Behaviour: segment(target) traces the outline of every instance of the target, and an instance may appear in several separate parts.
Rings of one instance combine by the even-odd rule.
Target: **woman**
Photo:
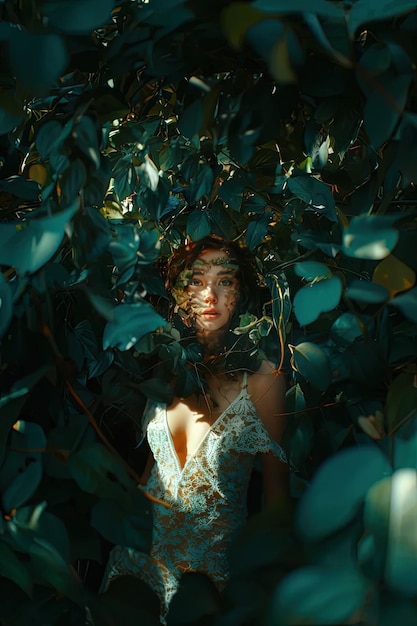
[[[154,525],[151,554],[145,555],[129,548],[117,547],[112,550],[106,574],[107,583],[122,573],[138,575],[154,589],[161,599],[162,615],[166,612],[183,573],[193,571],[206,573],[221,591],[228,579],[227,553],[232,539],[245,522],[247,515],[246,504],[248,484],[255,455],[263,452],[263,488],[265,505],[284,499],[288,496],[288,469],[283,451],[279,444],[285,427],[284,410],[285,385],[283,375],[275,371],[271,363],[250,352],[238,353],[241,365],[230,369],[230,358],[237,351],[227,346],[227,339],[238,340],[232,332],[239,314],[246,313],[258,289],[255,274],[244,253],[237,246],[212,238],[207,239],[187,247],[173,258],[168,273],[168,287],[176,302],[176,310],[185,322],[193,328],[197,339],[204,349],[205,357],[199,371],[203,380],[201,392],[186,398],[177,397],[169,407],[160,403],[151,403],[146,412],[146,427],[151,453],[142,481],[150,495],[170,505],[154,504]]]

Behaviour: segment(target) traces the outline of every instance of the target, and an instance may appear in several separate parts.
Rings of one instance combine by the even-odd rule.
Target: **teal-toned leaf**
[[[372,76],[377,76],[384,73],[385,71],[389,69],[392,59],[389,47],[382,42],[379,41],[368,47],[360,58],[360,65]],[[362,80],[363,86],[366,91],[366,81],[364,77]],[[372,89],[370,83],[368,86],[370,92]]]
[[[3,509],[9,511],[19,507],[31,497],[37,488],[42,478],[42,453],[46,445],[46,438],[41,426],[32,422],[20,420],[15,423],[11,436],[11,448],[0,471],[0,481],[2,496]],[[20,449],[19,453],[14,449]]]
[[[126,510],[131,506],[132,498],[132,491],[135,485],[119,459],[102,445],[98,443],[75,452],[71,453],[68,459],[68,467],[72,476],[82,490],[88,493],[94,494],[100,497],[113,500],[119,504],[119,506]]]
[[[36,181],[28,179],[22,176],[15,175],[0,181],[0,191],[12,194],[22,199],[30,201],[35,201],[39,200],[40,194],[40,186]]]
[[[31,544],[29,550],[31,561],[31,565],[37,578],[43,582],[48,584],[78,604],[85,602],[80,581],[75,572],[54,547],[45,540],[37,538]]]
[[[348,623],[362,606],[366,599],[368,591],[368,585],[365,578],[350,572],[343,572],[343,568],[336,571],[314,566],[300,568],[287,575],[278,585],[273,595],[270,610],[270,623],[282,624],[286,626],[296,626],[300,624],[312,624],[329,625]]]
[[[32,34],[25,30],[15,29],[13,36],[9,40],[9,51],[10,61],[13,73],[26,87],[35,93],[43,93],[56,84],[60,76],[62,76],[66,68],[68,60],[68,53],[62,38],[56,34],[49,33],[41,34]]]
[[[270,221],[272,217],[272,213],[266,211],[260,218],[252,220],[248,225],[246,235],[246,243],[249,249],[253,251],[260,245],[267,234],[268,230],[268,226]]]
[[[4,278],[2,274],[0,274],[0,338],[5,334],[9,326],[10,322],[12,318],[13,310],[13,298],[11,290],[8,283]]]
[[[301,262],[295,263],[294,268],[296,275],[303,278],[308,281],[312,281],[318,278],[323,278],[330,275],[330,271],[328,267],[324,264],[319,262],[311,261],[303,261]]]
[[[367,280],[362,280],[354,279],[346,290],[346,296],[350,299],[366,303],[381,303],[386,302],[389,298],[389,292],[386,288],[382,286]]]
[[[218,193],[219,197],[229,206],[235,211],[239,211],[241,207],[243,199],[244,184],[244,180],[238,176],[234,177],[227,180],[221,185],[219,186]]]
[[[378,626],[391,626],[394,624],[401,624],[401,626],[414,626],[417,622],[417,607],[412,599],[407,600],[396,596],[392,597],[390,596],[387,598],[381,598],[381,605],[378,614]]]
[[[67,33],[80,34],[87,33],[103,25],[111,22],[111,14],[114,4],[114,0],[100,0],[100,3],[95,0],[56,0],[52,2],[43,3],[41,11],[47,20],[48,25]]]
[[[335,206],[335,203],[330,186],[312,176],[297,176],[288,178],[288,187],[292,194],[306,203],[306,210],[310,210],[326,216],[330,220],[336,222],[338,219]]]
[[[314,321],[319,317],[321,313],[333,310],[339,303],[342,293],[342,283],[338,276],[332,276],[327,278],[303,287],[297,291],[293,299],[293,305],[294,313],[300,325],[304,326]]]
[[[194,210],[188,217],[187,222],[186,231],[188,235],[192,241],[198,241],[210,234],[211,230],[211,226],[209,218],[206,212],[202,211],[198,211]]]
[[[138,489],[134,494],[135,501],[130,512],[128,512],[117,503],[111,500],[101,499],[96,502],[91,512],[91,525],[106,539],[112,543],[117,545],[124,546],[143,552],[149,552],[151,546],[152,532],[152,509],[150,501],[145,498]]]
[[[121,304],[114,308],[112,312],[113,319],[106,324],[103,335],[103,348],[106,349],[112,347],[121,350],[128,350],[132,347],[145,335],[167,325],[167,322],[154,309],[151,305],[146,302],[131,304]]]
[[[320,250],[330,257],[335,258],[341,249],[341,245],[334,242],[328,233],[316,233],[312,231],[299,232],[293,233],[292,232],[291,239],[308,250],[313,250],[317,249]]]
[[[386,456],[375,446],[358,445],[353,447],[344,449],[331,457],[322,464],[316,472],[310,486],[305,493],[300,502],[296,514],[296,527],[303,538],[307,541],[319,541],[339,530],[353,520],[359,513],[361,505],[369,489],[372,485],[386,476],[390,476],[392,472],[390,464]],[[367,468],[365,473],[362,468]]]
[[[417,323],[417,287],[415,287],[393,298],[390,303],[398,308],[404,316],[412,322]]]
[[[370,0],[359,0],[350,6],[347,23],[350,36],[354,38],[356,31],[363,25],[371,22],[383,20],[404,14],[404,13],[415,10],[415,3],[410,0],[401,0],[401,2],[394,2],[391,0],[380,0],[377,5]]]
[[[31,576],[26,566],[19,558],[16,553],[11,550],[2,540],[0,543],[0,576],[11,580],[15,583],[22,589],[23,589],[28,596],[32,596],[33,585]]]
[[[342,347],[346,347],[352,343],[358,338],[363,336],[364,332],[359,321],[358,317],[348,312],[339,316],[332,326],[330,332],[330,336],[336,345]]]
[[[62,178],[61,187],[65,198],[70,202],[74,200],[86,184],[87,178],[87,169],[81,159],[74,159]]]
[[[372,91],[368,96],[363,112],[365,129],[372,145],[376,150],[382,146],[390,137],[395,129],[406,104],[412,76],[411,66],[409,75],[391,76],[380,78],[381,88],[387,93],[390,98],[394,99],[396,104],[395,108],[381,96],[379,91]]]
[[[199,200],[204,196],[210,196],[213,187],[214,179],[214,175],[212,167],[207,164],[200,166],[198,171],[197,176],[190,181],[190,202],[195,203]]]
[[[285,2],[281,0],[279,4],[277,4],[276,0],[256,0],[251,5],[259,10],[271,13],[279,13],[285,14],[311,12],[312,8],[311,3],[307,0],[285,0]],[[314,13],[326,17],[335,17],[344,20],[344,12],[341,7],[325,0],[315,0],[314,7]]]
[[[324,350],[315,344],[308,342],[303,342],[294,347],[293,352],[293,358],[294,366],[299,373],[314,386],[318,389],[324,391],[329,385],[331,381],[331,371],[329,361],[327,355]]]
[[[343,234],[343,251],[346,256],[364,259],[377,260],[382,259],[392,252],[397,243],[399,238],[399,231],[390,226],[402,216],[398,214],[394,216],[385,216],[363,215],[353,218]]]
[[[24,221],[0,224],[0,263],[8,266],[13,266],[20,274],[33,273],[42,267],[55,253],[59,247],[64,237],[66,224],[70,221],[78,209],[78,200],[65,210],[52,216],[35,219],[28,219]]]
[[[2,493],[2,500],[3,510],[10,512],[28,501],[34,493],[39,485],[42,478],[42,465],[38,460],[28,459],[29,466],[19,468],[19,472],[16,476]],[[1,473],[7,468],[7,459],[5,465]]]
[[[416,468],[417,434],[417,410],[416,415],[405,421],[396,430],[392,436],[393,464],[394,469],[411,468]]]
[[[99,140],[98,129],[92,118],[84,114],[74,127],[74,138],[77,142],[77,146],[87,157],[93,164],[97,170],[100,166],[100,152],[98,140]]]
[[[415,469],[408,468],[398,470],[393,474],[391,484],[391,499],[388,544],[385,573],[386,582],[389,587],[400,594],[411,597],[415,597],[417,593],[417,560],[415,556],[417,552],[417,534],[416,530],[417,508],[417,473]]]
[[[203,120],[204,109],[203,100],[200,99],[195,101],[190,105],[185,110],[180,117],[178,123],[178,128],[181,133],[185,137],[190,139],[199,133]]]
[[[417,415],[417,388],[415,384],[414,374],[406,372],[400,372],[390,383],[386,397],[384,413],[387,431],[390,435],[400,425],[408,420],[414,419]]]
[[[1,97],[0,100],[0,135],[6,134],[12,130],[18,125],[21,120],[21,117],[11,113],[3,108],[2,107]]]
[[[64,127],[59,121],[51,119],[47,121],[40,126],[35,141],[37,150],[42,157],[45,158],[49,157],[52,151],[59,149],[61,143],[66,137],[70,129],[70,125]]]
[[[138,251],[138,265],[148,265],[154,262],[158,258],[161,246],[160,233],[156,228],[147,230],[142,229],[140,232],[140,237]]]

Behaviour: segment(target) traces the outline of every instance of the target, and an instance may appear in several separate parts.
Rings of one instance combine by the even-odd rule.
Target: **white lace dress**
[[[170,504],[171,509],[154,503],[154,526],[150,556],[129,548],[117,546],[111,551],[105,577],[107,584],[114,577],[125,574],[137,575],[149,584],[160,597],[164,614],[177,587],[179,579],[183,573],[193,571],[206,573],[222,590],[228,578],[227,552],[233,536],[243,525],[247,516],[246,501],[248,485],[254,458],[258,452],[275,454],[285,462],[285,452],[269,435],[257,413],[248,393],[245,380],[240,392],[236,398],[212,425],[194,452],[187,459],[185,465],[181,467],[168,425],[166,406],[162,404],[154,404],[151,418],[147,427],[147,436],[155,461],[146,489],[153,496]]]

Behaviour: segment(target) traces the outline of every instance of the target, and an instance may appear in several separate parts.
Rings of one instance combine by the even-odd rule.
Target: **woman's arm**
[[[285,398],[286,386],[284,374],[276,372],[272,363],[264,361],[258,371],[251,375],[248,380],[248,390],[256,410],[269,434],[277,443],[281,444],[283,434],[287,424],[285,413]],[[289,487],[289,465],[271,454],[263,454],[263,476],[264,504],[268,505],[279,502],[288,501],[290,496]]]

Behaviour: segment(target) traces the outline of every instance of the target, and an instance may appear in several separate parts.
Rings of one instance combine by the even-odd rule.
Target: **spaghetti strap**
[[[245,390],[247,390],[247,380],[248,374],[246,370],[243,375],[242,384],[241,388]]]

